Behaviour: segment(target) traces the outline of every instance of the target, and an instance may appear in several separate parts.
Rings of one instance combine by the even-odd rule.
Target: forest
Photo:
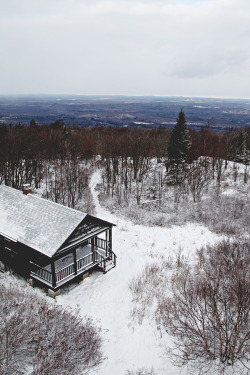
[[[32,120],[29,126],[0,125],[0,182],[21,190],[24,183],[31,184],[33,192],[58,203],[90,213],[95,210],[90,189],[91,176],[96,172],[100,173],[101,178],[97,187],[101,204],[109,211],[136,224],[142,224],[150,228],[169,228],[175,225],[182,226],[190,222],[205,226],[212,232],[225,238],[217,244],[197,249],[196,262],[190,263],[179,250],[178,257],[160,258],[144,267],[140,274],[130,280],[128,286],[133,300],[132,318],[140,324],[150,315],[161,332],[172,336],[175,346],[168,355],[175,365],[182,366],[192,364],[197,371],[204,371],[216,364],[214,368],[222,373],[239,364],[240,373],[247,373],[245,366],[249,358],[249,244],[248,240],[250,217],[249,185],[250,141],[250,127],[238,129],[233,128],[222,133],[213,132],[209,126],[199,131],[187,129],[185,114],[182,109],[173,130],[118,127],[66,127],[60,119],[49,125],[38,125]],[[0,357],[0,369],[4,375],[10,373],[6,363],[18,373],[22,373],[17,361],[25,361],[18,349],[20,342],[13,348],[9,348],[6,341],[11,333],[9,323],[4,321],[5,336],[0,340],[2,351],[10,358]],[[97,354],[97,362],[91,357],[78,363],[83,373],[103,362],[100,332],[89,320],[83,322],[76,317],[76,324],[82,324],[88,338],[89,332],[94,331],[96,340],[90,342]],[[54,374],[58,365],[55,358],[48,364],[44,353],[40,360],[38,354],[42,349],[25,330],[23,346],[31,344],[29,360],[34,359],[34,374],[42,374],[41,366],[48,366],[48,374]],[[17,287],[13,288],[10,304],[4,300],[9,316],[13,315],[13,307],[19,299],[25,298]],[[154,369],[140,368],[134,371],[127,370],[127,375],[155,375]],[[53,320],[58,311],[51,309],[44,301],[37,308],[48,312]],[[39,331],[42,345],[46,345],[45,333]],[[78,368],[70,361],[71,373],[77,373]],[[35,318],[39,322],[37,330],[42,330],[38,311]],[[87,343],[79,337],[84,352]],[[62,326],[55,328],[62,335]],[[48,345],[53,345],[54,335]],[[1,283],[6,289],[6,280]],[[61,311],[67,321],[66,312]],[[58,346],[58,354],[62,353]]]
[[[110,183],[113,175],[113,182],[121,162],[123,171],[132,170],[131,178],[136,180],[138,175],[142,176],[150,159],[155,158],[159,164],[166,158],[167,145],[170,138],[171,130],[161,129],[154,129],[150,130],[137,128],[133,129],[112,127],[66,127],[62,121],[58,120],[50,125],[37,126],[31,119],[30,126],[16,125],[0,125],[0,179],[7,185],[20,189],[24,183],[30,183],[38,188],[44,177],[48,174],[52,164],[56,172],[63,168],[66,172],[68,182],[74,190],[79,190],[86,185],[87,174],[82,162],[100,162],[105,168],[108,185]],[[238,154],[250,149],[250,126],[243,129],[232,129],[222,134],[214,133],[208,126],[200,131],[190,130],[191,144],[188,159],[188,163],[198,160],[200,156],[211,157],[214,164],[221,160],[241,161]],[[67,202],[69,206],[75,207],[75,200]],[[249,160],[244,160],[244,164],[248,164]],[[127,179],[129,173],[125,172]],[[54,201],[58,199],[55,194]]]

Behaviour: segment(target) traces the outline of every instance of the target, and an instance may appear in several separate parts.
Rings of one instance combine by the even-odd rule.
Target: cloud
[[[192,88],[197,84],[195,90],[199,90],[199,85],[211,92],[211,78],[216,78],[215,85],[225,79],[235,81],[234,89],[239,92],[242,87],[242,95],[247,96],[246,77],[249,73],[250,55],[248,48],[250,41],[250,28],[249,24],[250,14],[249,0],[168,0],[55,0],[9,0],[0,4],[0,45],[2,58],[0,64],[1,93],[26,90],[30,92],[113,93],[151,94],[158,93],[171,95],[178,85],[180,91],[178,95],[192,95]],[[191,80],[197,83],[190,85]]]
[[[175,62],[173,65],[172,74],[179,78],[187,79],[198,78],[205,79],[214,76],[222,75],[230,73],[230,72],[236,74],[241,68],[245,69],[249,60],[249,54],[247,51],[236,48],[227,50],[218,49],[213,51],[205,50],[201,48],[200,51],[194,51],[190,54],[186,54],[185,58],[182,60],[180,56],[175,58]]]
[[[48,19],[57,15],[63,15],[67,17],[74,17],[78,15],[83,15],[88,13],[93,14],[131,14],[136,15],[151,14],[174,13],[181,11],[188,11],[189,8],[195,8],[216,3],[224,0],[84,0],[43,0],[42,2],[39,0],[8,0],[8,1],[0,3],[0,13],[3,18],[24,18],[33,17],[38,18],[46,15]]]

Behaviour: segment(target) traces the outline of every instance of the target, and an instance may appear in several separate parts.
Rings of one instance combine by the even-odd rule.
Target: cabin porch
[[[79,246],[73,248],[65,254],[61,254],[60,257],[52,258],[50,262],[46,265],[41,266],[34,263],[31,264],[31,269],[30,276],[31,278],[40,282],[51,289],[55,291],[57,290],[65,284],[97,266],[104,272],[108,272],[112,268],[116,266],[116,256],[111,249],[110,242],[106,239],[100,238],[96,236],[89,239],[84,243]]]

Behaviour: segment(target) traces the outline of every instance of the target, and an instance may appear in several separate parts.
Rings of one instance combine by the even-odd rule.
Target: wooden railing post
[[[53,259],[51,262],[52,279],[52,287],[55,288],[56,286],[56,279],[55,268],[55,264]]]
[[[106,229],[105,233],[106,247],[106,258],[108,254],[108,246],[109,240],[108,236],[108,232]]]
[[[77,274],[77,261],[76,252],[76,248],[74,248],[73,251],[74,267],[74,272],[76,276]]]
[[[112,250],[112,228],[110,228],[109,231],[109,238],[110,250]]]
[[[94,249],[95,245],[94,238],[91,238],[91,250],[93,254],[93,263],[95,263],[95,247]]]

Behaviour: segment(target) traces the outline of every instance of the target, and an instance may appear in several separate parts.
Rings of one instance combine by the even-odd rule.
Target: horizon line
[[[230,99],[235,100],[250,100],[250,97],[228,96],[208,96],[186,95],[178,95],[172,94],[174,95],[167,94],[169,95],[161,94],[106,94],[61,94],[63,93],[58,94],[52,93],[54,94],[37,93],[27,94],[29,93],[13,94],[15,93],[7,94],[1,94],[0,92],[0,97],[35,97],[33,96],[40,97],[66,97],[64,96],[71,97],[98,97],[102,98],[109,97],[107,98],[121,97],[144,98],[174,98],[207,99],[222,99],[226,100]]]

